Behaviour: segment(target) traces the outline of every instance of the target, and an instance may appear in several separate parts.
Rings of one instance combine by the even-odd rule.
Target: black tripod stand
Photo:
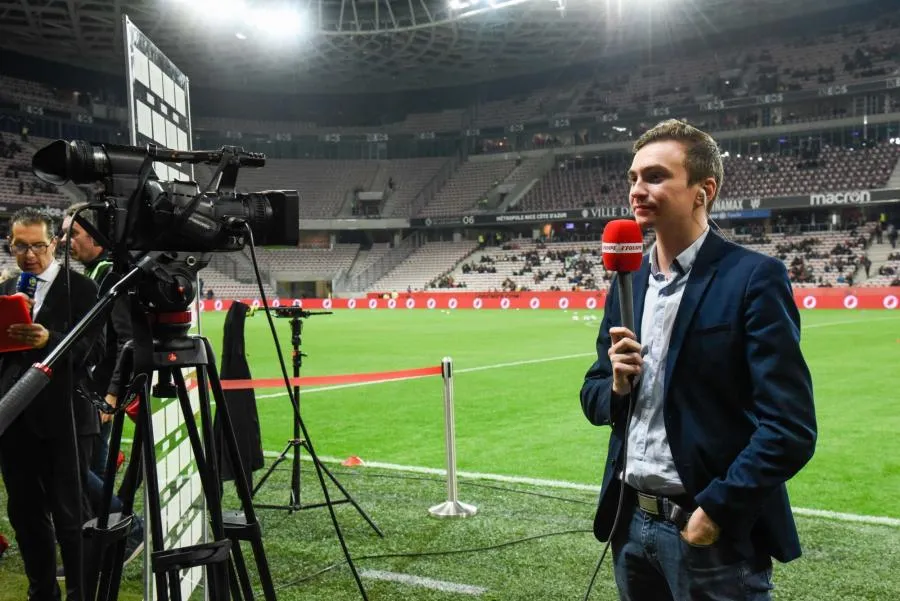
[[[258,508],[286,510],[290,512],[339,504],[350,503],[380,537],[384,536],[382,531],[322,462],[309,451],[308,442],[301,437],[300,418],[300,395],[299,386],[295,384],[293,388],[294,401],[293,406],[293,438],[288,441],[284,449],[263,475],[251,493],[254,497],[282,462],[286,461],[288,454],[293,451],[292,460],[291,483],[288,505],[266,504],[256,504]],[[322,471],[342,493],[343,498],[332,499],[328,502],[303,504],[301,496],[301,450],[306,450]],[[292,351],[293,379],[299,378],[303,359],[306,355],[301,351],[303,320],[312,316],[332,314],[329,312],[310,312],[297,307],[280,307],[275,309],[277,317],[290,318]]]
[[[116,524],[109,528],[109,501],[114,479],[114,459],[119,451],[124,415],[121,411],[115,416],[108,460],[104,504],[97,519],[86,528],[86,536],[94,540],[94,561],[96,580],[88,583],[91,594],[96,590],[98,600],[114,601],[118,596],[125,542],[130,526],[134,497],[143,472],[149,512],[152,542],[151,565],[159,601],[180,601],[182,597],[180,571],[196,567],[206,568],[208,597],[217,601],[233,598],[249,601],[255,598],[240,545],[243,540],[251,546],[264,596],[267,601],[275,601],[275,593],[253,505],[248,479],[242,470],[236,469],[235,484],[242,510],[241,519],[228,521],[223,518],[221,488],[218,473],[209,388],[224,426],[222,438],[232,465],[241,466],[231,419],[216,368],[212,349],[207,339],[197,336],[167,336],[154,331],[149,353],[143,353],[135,331],[136,343],[124,357],[124,362],[133,361],[136,376],[128,391],[140,395],[133,454],[120,489],[123,509]],[[150,382],[154,372],[159,377],[152,396],[163,398],[177,398],[198,470],[209,520],[211,542],[166,549],[151,411],[149,406]],[[200,419],[198,428],[182,371],[185,367],[196,369]],[[171,325],[179,320],[179,314],[152,315],[157,324]]]
[[[118,296],[130,291],[133,339],[121,356],[119,370],[125,380],[130,373],[135,374],[125,394],[118,394],[124,408],[131,397],[139,395],[133,454],[119,492],[123,506],[121,514],[112,520],[109,512],[115,473],[115,460],[119,450],[125,414],[121,408],[116,410],[107,464],[103,498],[98,518],[85,526],[84,533],[93,545],[88,561],[85,598],[111,601],[118,598],[125,544],[133,518],[134,499],[143,472],[152,540],[150,559],[158,601],[182,601],[181,570],[193,568],[205,569],[208,599],[228,601],[232,596],[248,601],[254,597],[240,545],[241,540],[250,543],[266,601],[276,600],[247,476],[237,469],[235,483],[244,518],[227,522],[223,518],[209,391],[211,389],[223,422],[224,442],[233,465],[241,465],[232,423],[209,343],[204,337],[188,336],[192,316],[187,309],[194,294],[192,284],[204,258],[169,252],[144,254],[130,271],[113,285],[45,359],[28,369],[7,392],[0,403],[0,435],[51,379],[54,367],[74,343],[104,319]],[[154,374],[159,376],[154,396],[177,398],[197,469],[208,515],[210,543],[182,544],[188,533],[182,530],[165,539],[163,520],[178,519],[193,508],[168,505],[163,516],[150,402],[150,383]],[[182,370],[193,367],[197,374],[200,421],[199,430]],[[182,474],[166,487],[191,486],[191,481]]]

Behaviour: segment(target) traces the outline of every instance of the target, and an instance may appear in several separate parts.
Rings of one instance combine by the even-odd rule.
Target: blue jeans
[[[740,556],[721,539],[710,546],[695,546],[685,542],[674,524],[649,515],[634,505],[626,502],[620,524],[612,545],[615,578],[621,601],[771,601],[770,592],[773,587],[771,559],[767,558],[757,562],[752,562]]]
[[[86,485],[88,497],[92,510],[95,515],[99,510],[103,494],[104,481],[91,470],[88,474]],[[121,512],[123,506],[120,498],[113,493],[110,506],[110,513]]]

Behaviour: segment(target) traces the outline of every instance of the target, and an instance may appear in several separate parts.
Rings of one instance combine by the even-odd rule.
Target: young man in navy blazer
[[[619,298],[609,293],[596,346],[598,357],[587,373],[580,394],[583,411],[592,424],[612,427],[594,530],[599,541],[609,540],[621,490],[625,501],[612,543],[615,578],[622,601],[769,600],[772,587],[772,557],[784,563],[802,554],[785,485],[812,457],[817,437],[811,377],[800,349],[800,320],[785,267],[780,261],[729,242],[708,227],[708,213],[722,186],[723,168],[718,146],[709,135],[685,123],[671,119],[654,126],[635,143],[630,177],[630,204],[639,225],[657,236],[634,279],[635,333],[621,326]],[[631,420],[628,415],[629,399],[634,402]]]

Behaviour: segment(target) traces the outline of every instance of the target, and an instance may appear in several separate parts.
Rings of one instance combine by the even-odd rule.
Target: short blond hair
[[[682,144],[685,149],[685,167],[688,177],[688,185],[694,185],[712,177],[716,183],[716,191],[712,198],[708,199],[707,210],[721,191],[724,175],[724,169],[721,154],[715,140],[707,133],[683,121],[672,119],[661,122],[646,132],[634,143],[633,152],[637,153],[642,148],[654,142],[673,140]]]

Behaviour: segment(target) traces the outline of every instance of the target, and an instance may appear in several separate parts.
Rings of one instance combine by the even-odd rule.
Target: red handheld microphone
[[[608,222],[604,228],[602,239],[602,253],[604,266],[609,271],[615,271],[623,326],[635,332],[632,285],[632,273],[640,269],[643,258],[643,234],[638,224],[631,220],[621,219]]]

